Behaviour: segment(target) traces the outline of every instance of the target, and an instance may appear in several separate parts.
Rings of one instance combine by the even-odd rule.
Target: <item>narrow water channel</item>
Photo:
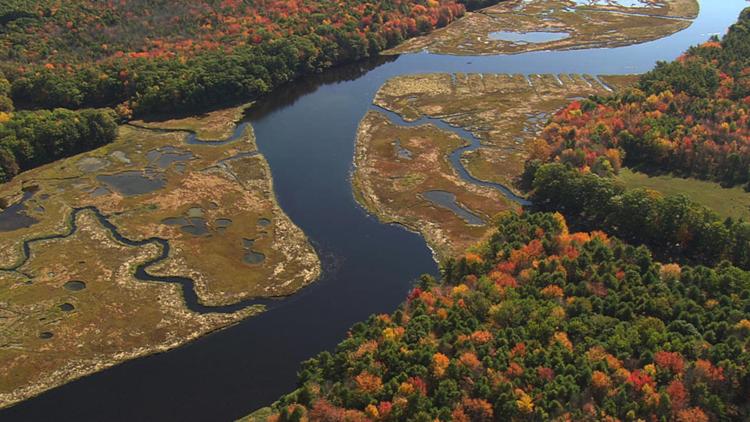
[[[34,421],[39,420],[126,421],[175,420],[186,421],[231,420],[267,404],[294,388],[299,362],[339,343],[351,325],[373,313],[394,311],[418,275],[438,271],[422,238],[397,226],[382,225],[368,215],[354,202],[350,182],[355,133],[360,119],[366,113],[379,86],[389,78],[402,74],[427,72],[566,73],[610,74],[638,73],[649,70],[657,60],[672,60],[690,45],[705,41],[710,35],[723,33],[747,4],[744,0],[703,0],[700,18],[688,29],[665,39],[631,47],[558,52],[541,52],[503,56],[463,57],[433,55],[424,53],[379,59],[339,69],[283,87],[253,107],[247,118],[254,126],[259,147],[270,163],[280,205],[311,239],[324,262],[324,274],[321,280],[267,312],[169,352],[134,360],[70,383],[0,412],[0,420]]]
[[[472,132],[460,127],[453,126],[440,119],[424,116],[417,120],[413,121],[406,121],[399,115],[389,110],[373,106],[373,110],[380,113],[388,118],[393,124],[406,127],[414,127],[427,124],[433,125],[443,130],[454,133],[469,143],[468,145],[458,148],[451,152],[449,159],[451,164],[461,179],[473,184],[492,188],[497,190],[510,200],[518,203],[523,206],[532,205],[528,200],[515,194],[507,187],[501,184],[480,180],[471,175],[466,169],[461,159],[464,155],[481,147],[481,142]]]

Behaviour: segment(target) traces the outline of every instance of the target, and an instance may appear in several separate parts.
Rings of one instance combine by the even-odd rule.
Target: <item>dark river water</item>
[[[355,131],[379,86],[389,78],[401,74],[427,72],[565,73],[614,74],[637,73],[649,70],[657,60],[672,60],[690,45],[705,41],[712,34],[723,34],[747,3],[743,0],[705,0],[698,20],[688,29],[659,41],[623,48],[476,57],[461,57],[421,54],[379,59],[342,68],[283,87],[253,108],[247,119],[254,125],[260,150],[271,164],[276,193],[283,209],[309,236],[324,262],[324,275],[317,283],[260,315],[169,352],[134,360],[59,387],[1,412],[0,419],[25,421],[46,420],[127,421],[162,420],[198,421],[231,420],[266,405],[294,388],[299,362],[337,344],[351,325],[371,314],[395,310],[420,273],[437,273],[437,267],[422,238],[397,226],[383,225],[368,215],[354,202],[350,184]]]

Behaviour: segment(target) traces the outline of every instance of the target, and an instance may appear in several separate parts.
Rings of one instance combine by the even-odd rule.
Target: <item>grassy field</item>
[[[681,193],[699,203],[711,208],[724,217],[743,218],[750,221],[750,194],[741,187],[723,188],[717,183],[688,178],[681,178],[668,175],[654,176],[649,176],[643,173],[635,172],[628,169],[623,169],[620,174],[620,178],[628,188],[637,188],[642,187],[652,189],[668,195]]]

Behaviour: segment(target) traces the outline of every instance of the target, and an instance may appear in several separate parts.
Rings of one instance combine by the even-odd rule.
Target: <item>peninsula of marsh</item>
[[[256,148],[253,129],[249,124],[236,125],[246,106],[161,122],[134,122],[120,127],[118,139],[110,145],[23,173],[0,189],[3,223],[0,228],[0,362],[0,406],[7,406],[45,390],[129,359],[173,348],[209,332],[233,324],[264,309],[270,298],[288,296],[317,279],[321,273],[320,260],[302,231],[289,220],[276,201],[268,163]]]
[[[352,181],[355,197],[370,212],[384,222],[398,223],[422,233],[438,259],[448,258],[482,241],[492,231],[494,215],[507,210],[516,210],[528,204],[515,186],[532,151],[531,141],[538,135],[550,116],[570,101],[592,95],[602,95],[635,82],[635,76],[598,76],[571,74],[553,75],[463,74],[424,74],[397,77],[389,80],[378,90],[371,109],[362,120],[358,129]]]

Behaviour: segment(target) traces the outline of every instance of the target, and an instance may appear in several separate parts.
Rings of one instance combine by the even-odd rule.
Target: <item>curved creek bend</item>
[[[458,148],[451,152],[449,159],[454,170],[456,171],[460,178],[472,184],[489,187],[499,191],[507,198],[524,206],[532,205],[528,200],[515,194],[507,187],[501,184],[481,180],[471,175],[466,169],[461,160],[464,154],[477,150],[481,145],[481,141],[471,132],[463,128],[451,125],[440,119],[428,117],[422,117],[415,121],[406,121],[398,114],[388,110],[373,105],[371,109],[387,117],[393,124],[406,127],[414,127],[427,124],[433,125],[445,131],[454,133],[466,141],[468,145]]]
[[[225,306],[206,306],[200,303],[194,287],[194,282],[191,278],[172,276],[154,276],[147,271],[149,267],[163,260],[169,256],[170,246],[167,240],[159,238],[150,238],[142,240],[132,240],[123,236],[113,224],[95,207],[74,208],[69,218],[68,229],[65,233],[52,235],[31,239],[24,242],[22,246],[23,252],[23,259],[11,267],[0,269],[4,271],[16,271],[26,263],[31,255],[32,245],[49,240],[66,238],[74,234],[78,230],[77,221],[78,215],[83,212],[90,212],[95,215],[100,225],[110,232],[115,240],[129,246],[143,246],[149,244],[156,244],[161,248],[158,256],[137,266],[135,270],[135,279],[146,282],[158,282],[179,284],[182,290],[182,294],[187,308],[194,312],[203,313],[232,313],[249,306],[258,305],[263,305],[270,308],[275,304],[279,303],[281,299],[249,299]],[[65,288],[72,291],[85,289],[85,283],[80,281],[71,281],[65,284]]]
[[[437,266],[422,238],[395,225],[381,225],[355,203],[350,182],[355,136],[360,119],[369,110],[376,91],[389,78],[404,74],[437,72],[542,74],[546,73],[627,74],[648,71],[659,60],[672,60],[692,44],[703,42],[711,35],[723,33],[747,4],[744,0],[701,1],[701,16],[688,29],[661,40],[622,48],[543,52],[498,56],[446,56],[423,53],[382,58],[347,66],[282,87],[252,107],[245,120],[254,126],[258,147],[271,166],[276,194],[281,207],[314,243],[325,268],[321,279],[292,297],[273,302],[268,311],[169,352],[133,360],[57,388],[0,412],[0,420],[131,420],[231,420],[270,403],[294,388],[299,362],[339,343],[351,325],[373,313],[394,311],[420,273],[437,273]],[[193,286],[176,280],[155,280],[181,283],[189,305]],[[116,231],[100,218],[100,222],[116,236]],[[190,308],[199,312],[212,312],[218,309]]]

